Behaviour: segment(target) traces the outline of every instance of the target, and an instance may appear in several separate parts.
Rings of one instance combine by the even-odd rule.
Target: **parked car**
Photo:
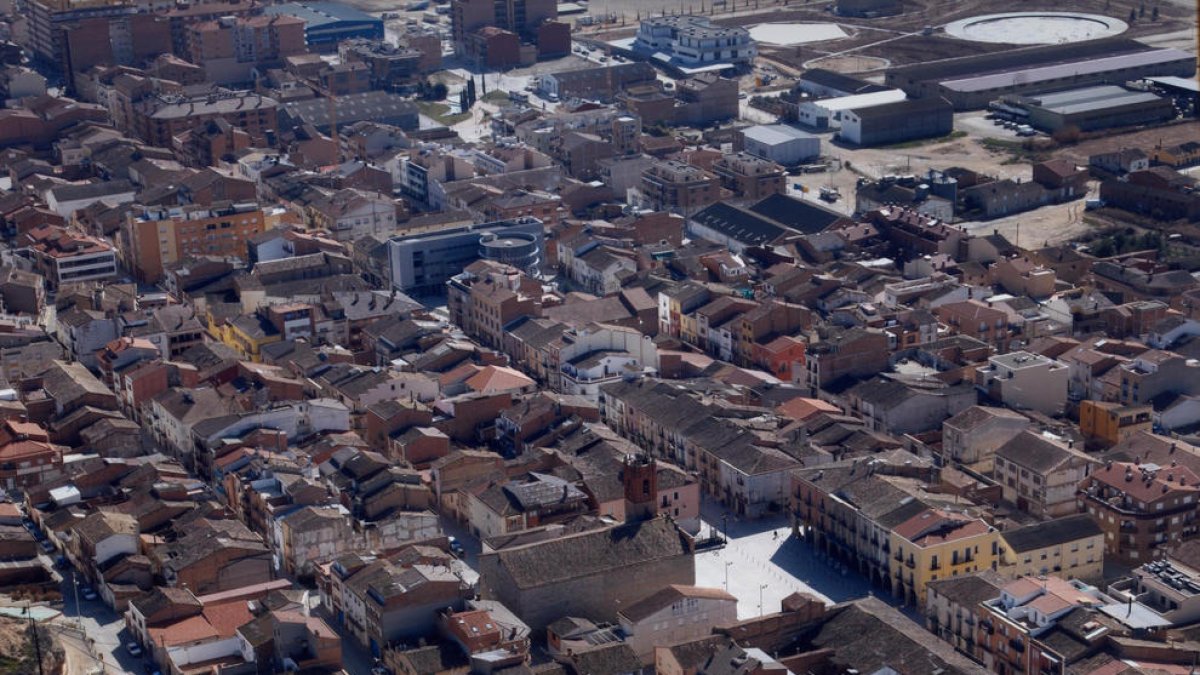
[[[98,597],[97,593],[90,587],[82,587],[80,590],[80,594],[83,599],[87,601],[95,601]]]
[[[449,548],[452,553],[457,556],[462,556],[464,552],[464,548],[454,535],[447,538]]]
[[[53,553],[56,549],[53,543],[47,539],[43,539],[39,542],[44,552],[49,553]]]
[[[133,657],[139,657],[143,651],[140,645],[137,642],[131,641],[127,643],[126,642],[125,647],[126,651]]]

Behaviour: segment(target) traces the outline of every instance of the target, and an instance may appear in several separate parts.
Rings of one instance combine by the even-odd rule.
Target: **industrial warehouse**
[[[1133,91],[1118,86],[1108,85],[1076,89],[1028,97],[1007,97],[990,105],[992,109],[1024,121],[1036,129],[1052,133],[1073,126],[1083,132],[1125,126],[1160,123],[1173,119],[1176,113],[1173,101],[1145,91]]]
[[[1191,77],[1195,71],[1195,55],[1176,49],[1156,49],[1136,41],[1125,39],[1104,39],[1087,42],[1037,47],[894,68],[886,73],[885,84],[900,88],[913,97],[941,96],[959,110],[981,109],[998,98],[1125,82],[1153,76]]]
[[[950,134],[953,129],[953,106],[943,98],[926,98],[883,104],[843,111],[841,118],[842,125],[838,135],[839,140],[855,145],[864,147],[899,143],[915,139],[938,137]]]

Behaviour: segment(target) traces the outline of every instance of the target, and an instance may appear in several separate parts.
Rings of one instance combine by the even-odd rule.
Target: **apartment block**
[[[211,206],[147,207],[137,214],[131,214],[121,231],[121,245],[125,264],[142,282],[153,283],[161,279],[166,265],[193,256],[212,256],[245,258],[249,238],[266,231],[266,220],[263,210],[255,203],[218,203]]]

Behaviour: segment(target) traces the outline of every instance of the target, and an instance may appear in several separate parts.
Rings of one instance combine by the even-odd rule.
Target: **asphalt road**
[[[78,606],[73,586],[74,570],[67,570],[61,585],[63,600],[62,615],[53,622],[59,629],[60,638],[76,658],[73,662],[84,661],[83,657],[88,654],[91,658],[91,665],[103,664],[108,672],[125,673],[146,673],[146,656],[134,658],[121,646],[132,639],[126,631],[123,618],[100,600],[87,601],[80,594]]]

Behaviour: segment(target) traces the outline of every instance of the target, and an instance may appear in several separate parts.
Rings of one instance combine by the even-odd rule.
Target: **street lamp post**
[[[729,567],[734,563],[731,561],[726,561],[724,564],[724,576],[725,574],[724,583],[724,588],[727,593],[729,589],[728,582],[728,573]]]
[[[728,543],[728,514],[724,513],[722,516],[723,526],[723,535],[724,543]]]
[[[79,584],[77,574],[73,569],[71,575],[71,576],[76,606],[77,620],[77,627],[82,635],[81,606],[79,596]]]
[[[764,615],[763,595],[763,591],[767,588],[767,584],[760,584],[759,589],[759,593],[760,599],[759,603],[760,617]]]

